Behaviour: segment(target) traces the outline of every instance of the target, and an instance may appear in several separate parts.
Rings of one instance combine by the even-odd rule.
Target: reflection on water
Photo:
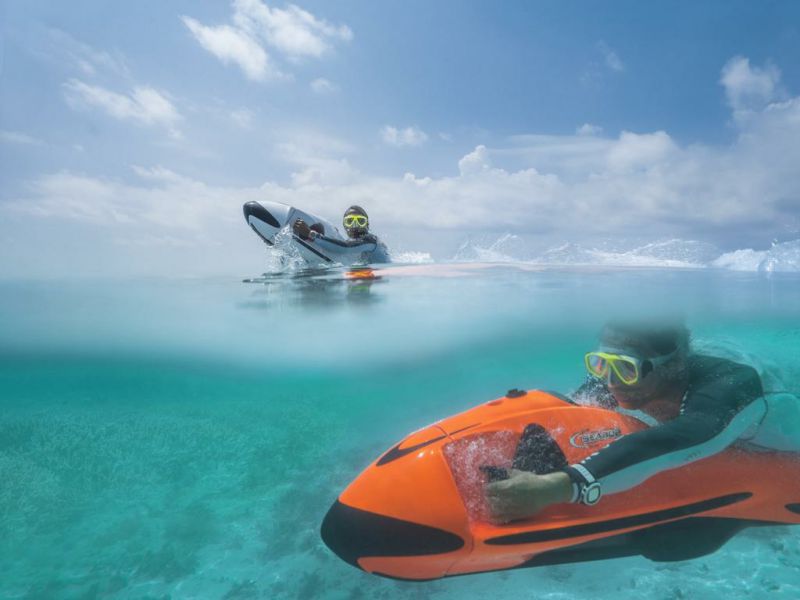
[[[380,302],[381,298],[373,293],[373,286],[377,283],[387,282],[370,267],[357,267],[344,270],[318,269],[307,269],[289,273],[266,274],[257,278],[245,279],[244,283],[260,286],[253,293],[254,300],[241,302],[240,306],[244,308],[266,310],[288,305],[305,308],[326,310],[349,304],[354,305],[366,306]]]

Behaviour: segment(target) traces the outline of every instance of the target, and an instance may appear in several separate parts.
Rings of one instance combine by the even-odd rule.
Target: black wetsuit
[[[760,422],[765,413],[764,402],[755,402],[764,396],[761,379],[754,368],[717,357],[690,354],[688,361],[688,388],[681,403],[679,415],[669,421],[618,438],[607,446],[577,464],[567,467],[566,471],[574,482],[582,484],[600,481],[605,493],[627,489],[664,470],[674,468],[721,451],[738,439],[743,433]],[[598,405],[608,408],[616,408],[616,402],[603,381],[592,379],[579,388],[572,397],[592,395]]]

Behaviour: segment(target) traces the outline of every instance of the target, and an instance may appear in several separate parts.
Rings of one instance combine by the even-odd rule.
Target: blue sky
[[[793,2],[613,2],[304,2],[295,5],[241,0],[234,2],[5,2],[0,5],[3,38],[0,97],[0,241],[4,247],[1,275],[230,273],[232,268],[256,273],[263,262],[262,249],[241,218],[240,204],[251,199],[273,199],[296,204],[334,220],[353,201],[368,207],[375,228],[397,247],[447,257],[466,235],[510,232],[541,238],[543,245],[605,238],[698,239],[728,250],[800,238],[800,31],[800,4]]]

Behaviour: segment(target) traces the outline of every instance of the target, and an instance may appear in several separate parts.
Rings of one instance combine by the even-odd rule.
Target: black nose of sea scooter
[[[258,202],[254,201],[249,201],[243,205],[243,211],[245,219],[250,226],[254,225],[254,218],[271,226],[280,229],[280,224],[276,218],[262,205]]]
[[[323,521],[321,528],[321,536],[324,542],[339,558],[358,568],[365,568],[358,561],[363,558],[394,557],[417,557],[424,560],[431,555],[453,552],[464,547],[464,540],[459,536],[444,530],[355,508],[337,500],[331,507]],[[388,572],[383,572],[383,576],[393,576]]]

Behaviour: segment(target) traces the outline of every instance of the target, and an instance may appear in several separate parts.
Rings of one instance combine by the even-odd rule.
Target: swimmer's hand
[[[301,219],[297,219],[293,225],[293,233],[303,240],[308,240],[312,237],[311,230],[307,223]]]
[[[504,523],[532,516],[552,504],[569,502],[572,497],[572,483],[568,475],[562,471],[543,475],[539,475],[514,469],[508,479],[487,484],[485,490],[493,520],[500,523]]]

